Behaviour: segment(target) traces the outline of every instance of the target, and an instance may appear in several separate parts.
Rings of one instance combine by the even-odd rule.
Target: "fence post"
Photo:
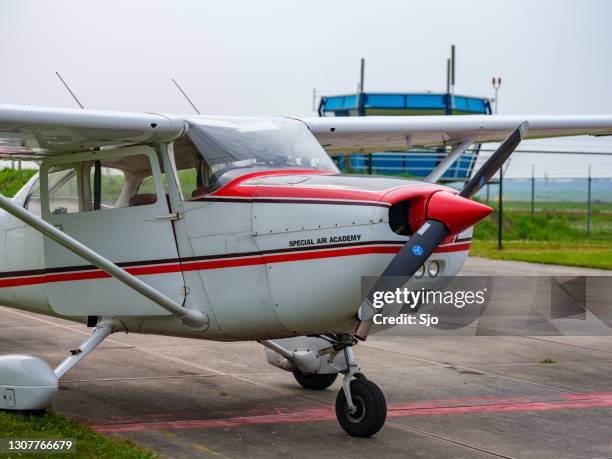
[[[370,175],[372,175],[372,153],[370,153],[367,155],[368,173]]]
[[[591,170],[591,166],[590,164],[588,170],[587,189],[588,187],[587,194],[587,214],[586,231],[586,235],[588,239],[590,236],[591,210],[591,189],[592,183]]]
[[[533,219],[535,211],[534,205],[535,199],[535,180],[534,169],[534,165],[532,165],[531,189],[531,216]]]
[[[499,196],[498,219],[498,251],[503,249],[502,243],[503,233],[503,164],[499,172]]]
[[[487,183],[486,188],[486,203],[488,206],[490,199],[490,190],[489,183]]]

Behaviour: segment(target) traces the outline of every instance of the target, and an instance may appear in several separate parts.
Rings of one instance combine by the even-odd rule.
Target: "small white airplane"
[[[326,389],[342,372],[344,379],[335,404],[338,421],[347,434],[366,437],[375,434],[385,423],[386,404],[383,392],[358,369],[351,347],[368,336],[372,321],[371,293],[361,296],[361,276],[380,276],[375,288],[395,288],[409,281],[420,288],[433,288],[458,273],[468,254],[473,226],[492,210],[470,199],[495,173],[524,137],[532,138],[577,135],[612,135],[612,116],[492,116],[328,118],[240,118],[91,111],[0,105],[0,159],[40,161],[40,171],[12,200],[0,195],[0,305],[85,323],[94,333],[53,370],[38,357],[19,355],[0,356],[0,409],[32,410],[50,407],[58,389],[58,381],[112,332],[148,333],[220,341],[256,340],[265,346],[268,362],[293,373],[299,384],[310,389]],[[452,147],[425,183],[399,178],[341,175],[327,153],[401,150],[436,146]],[[501,146],[460,192],[434,183],[471,143],[503,142]]]

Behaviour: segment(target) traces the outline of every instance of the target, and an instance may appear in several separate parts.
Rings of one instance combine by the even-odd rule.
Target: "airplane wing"
[[[501,142],[525,120],[530,124],[526,139],[582,135],[612,135],[612,115],[535,115],[513,116],[481,115],[465,115],[463,116],[439,116],[343,117],[301,118],[328,153],[355,153],[385,151],[405,151],[411,148],[420,147],[453,146],[468,142],[473,143]]]
[[[389,151],[403,151],[416,147],[452,146],[468,143],[500,142],[524,121],[529,121],[529,132],[527,138],[535,138],[580,135],[612,135],[612,115],[524,116],[495,116],[468,115],[464,116],[302,118],[325,149],[331,153]],[[177,139],[186,130],[185,117],[161,114],[117,112],[8,105],[0,105],[0,159],[15,159],[37,160],[50,155],[75,152],[96,148],[125,146]]]
[[[8,105],[0,105],[0,159],[15,159],[37,160],[50,155],[82,151],[95,148],[114,146],[126,146],[174,139],[179,137],[185,129],[185,124],[181,118],[158,114],[117,112]]]

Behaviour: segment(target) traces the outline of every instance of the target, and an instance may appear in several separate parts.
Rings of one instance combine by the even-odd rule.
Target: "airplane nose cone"
[[[457,234],[475,224],[487,216],[494,210],[490,207],[469,199],[444,191],[440,191],[433,194],[429,200],[427,207],[427,218],[443,222],[453,234]]]

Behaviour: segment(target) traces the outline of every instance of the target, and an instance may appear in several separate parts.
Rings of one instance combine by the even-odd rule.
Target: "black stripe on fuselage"
[[[371,206],[389,208],[390,204],[379,202],[375,202],[343,200],[320,200],[304,198],[306,199],[297,198],[293,199],[273,198],[264,198],[218,197],[210,196],[212,197],[193,198],[188,200],[188,202],[223,202],[246,203],[268,203],[299,204],[312,204],[335,205]]]
[[[219,259],[237,258],[266,255],[279,253],[296,252],[331,249],[356,246],[404,244],[406,241],[397,240],[393,241],[377,241],[357,242],[333,244],[269,250],[249,252],[239,252],[224,254],[209,255],[178,258],[159,259],[116,263],[119,267],[126,268],[134,267],[178,263],[186,263]],[[74,266],[30,270],[14,271],[0,273],[0,278],[31,276],[62,273],[77,271],[97,270],[98,268],[92,265]]]

